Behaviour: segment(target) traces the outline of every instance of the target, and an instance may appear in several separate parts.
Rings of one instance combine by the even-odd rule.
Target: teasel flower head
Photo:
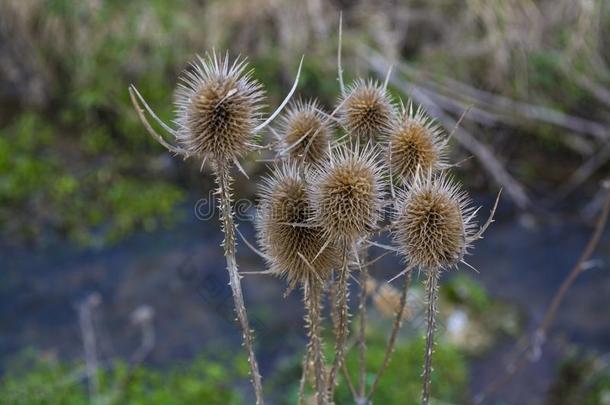
[[[421,107],[414,112],[413,105],[410,101],[407,107],[402,107],[387,136],[386,158],[393,176],[405,182],[409,182],[419,170],[425,173],[430,172],[436,172],[446,167],[446,152],[447,140],[441,138],[442,130],[425,112]]]
[[[178,128],[175,134],[179,146],[191,156],[210,157],[220,161],[233,162],[250,149],[253,143],[254,130],[261,119],[260,111],[263,106],[264,91],[259,83],[252,78],[252,71],[247,69],[248,65],[245,60],[238,57],[233,62],[229,61],[228,52],[223,59],[214,52],[198,59],[192,65],[192,69],[186,70],[180,77],[180,83],[175,94],[176,120]]]
[[[370,144],[363,148],[357,146],[352,150],[346,144],[342,144],[330,151],[326,162],[315,167],[311,174],[310,186],[314,212],[314,222],[323,228],[327,238],[344,243],[351,243],[375,230],[382,213],[383,186],[380,166],[378,162],[376,149]]]
[[[462,261],[469,248],[469,244],[474,238],[475,226],[473,222],[474,212],[469,205],[469,200],[465,193],[444,174],[432,175],[429,171],[425,176],[418,172],[405,191],[400,192],[397,204],[396,217],[394,223],[394,239],[398,249],[410,265],[416,266],[426,271],[435,271],[455,267]]]
[[[365,81],[360,79],[347,88],[345,96],[340,100],[339,109],[339,120],[342,125],[351,136],[365,142],[378,140],[386,135],[389,131],[395,115],[395,109],[390,94],[384,86],[373,80]]]
[[[280,133],[282,144],[282,148],[281,152],[289,158],[295,161],[302,161],[307,164],[319,162],[325,158],[329,143],[332,137],[333,125],[329,118],[324,115],[319,109],[318,103],[314,100],[305,102],[298,100],[289,107],[281,120],[280,129]]]
[[[323,228],[312,226],[311,219],[313,213],[308,195],[309,191],[303,175],[295,162],[285,163],[275,168],[270,176],[263,180],[256,220],[258,242],[273,274],[287,279],[290,287],[310,281],[326,281],[330,274],[331,269],[337,264],[338,254],[334,243],[325,243]]]

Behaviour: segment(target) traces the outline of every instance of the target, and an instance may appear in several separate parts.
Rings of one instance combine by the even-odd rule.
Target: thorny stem
[[[437,287],[438,289],[439,269],[429,269],[426,284],[427,316],[427,320],[426,341],[424,359],[423,385],[422,392],[422,405],[429,405],[431,386],[432,362],[432,358],[434,347],[434,335],[436,324],[437,304],[438,294]]]
[[[327,392],[325,384],[326,378],[324,364],[324,358],[322,349],[321,332],[321,287],[316,280],[308,280],[304,287],[304,298],[307,311],[307,324],[310,342],[309,342],[307,352],[311,354],[313,358],[315,389],[316,393],[316,403],[319,405],[324,405],[328,403],[326,398]]]
[[[263,405],[264,403],[261,378],[253,347],[253,339],[246,312],[236,260],[236,242],[235,233],[236,229],[233,217],[232,203],[230,186],[231,180],[228,166],[219,159],[214,162],[214,168],[216,180],[218,187],[219,202],[221,213],[222,228],[225,238],[223,245],[234,303],[238,321],[242,330],[244,343],[248,355],[248,359],[252,380],[251,380],[255,393],[257,405]]]
[[[362,246],[358,253],[359,253],[358,263],[360,270],[360,283],[359,310],[359,334],[358,338],[359,344],[359,397],[364,399],[366,390],[365,380],[366,374],[366,303],[367,297],[366,284],[368,277],[368,266],[366,265],[367,257],[367,250],[366,246]]]
[[[299,385],[299,390],[297,404],[301,405],[305,404],[305,388],[307,377],[308,367],[310,356],[310,352],[308,347],[303,357],[302,373]]]
[[[370,401],[375,393],[381,378],[389,363],[394,350],[399,330],[402,324],[406,307],[408,295],[408,291],[410,287],[412,270],[413,267],[409,266],[405,271],[405,276],[404,283],[401,295],[399,307],[396,313],[391,332],[382,364],[378,371],[367,398]]]
[[[328,397],[329,401],[333,401],[337,373],[344,360],[346,343],[348,332],[348,294],[349,296],[348,288],[349,268],[348,264],[349,246],[346,242],[343,250],[336,293],[336,297],[335,305],[337,312],[337,316],[334,330],[336,342],[335,343],[335,357],[329,374],[328,387],[329,396]]]

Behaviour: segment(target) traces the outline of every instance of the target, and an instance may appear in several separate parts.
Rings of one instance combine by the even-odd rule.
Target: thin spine
[[[214,169],[218,187],[219,203],[221,211],[221,218],[223,231],[225,238],[223,245],[234,303],[238,321],[242,330],[244,344],[248,355],[248,359],[252,380],[251,380],[255,393],[257,405],[264,405],[263,393],[261,377],[258,366],[253,347],[253,337],[250,329],[241,288],[240,277],[237,266],[236,257],[236,239],[235,237],[236,229],[233,216],[232,201],[230,187],[231,180],[228,166],[220,161],[216,161]]]
[[[339,277],[336,288],[335,305],[337,311],[334,330],[335,336],[335,357],[329,374],[328,385],[328,399],[332,402],[334,395],[337,373],[344,360],[346,344],[348,332],[348,298],[349,294],[348,287],[349,272],[348,261],[349,251],[347,242],[343,249]]]
[[[386,350],[383,361],[376,375],[375,379],[367,396],[367,401],[370,401],[375,393],[381,378],[388,366],[395,348],[398,332],[401,328],[408,297],[408,292],[411,282],[411,271],[413,267],[409,267],[404,271],[406,274],[400,300],[399,309],[397,310],[393,325],[392,330],[388,339],[388,343],[386,346]]]
[[[427,314],[426,343],[425,347],[423,380],[422,393],[422,405],[429,405],[431,390],[432,360],[434,347],[434,336],[436,325],[436,321],[438,294],[439,269],[432,269],[427,272],[428,274],[426,284]]]
[[[304,298],[307,311],[307,323],[309,336],[308,353],[313,354],[314,376],[314,380],[316,395],[316,403],[319,405],[324,405],[328,403],[327,397],[326,380],[321,334],[321,310],[321,286],[318,280],[310,278],[304,286]]]

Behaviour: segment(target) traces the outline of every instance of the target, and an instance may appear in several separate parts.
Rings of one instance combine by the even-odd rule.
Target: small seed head
[[[302,161],[309,164],[320,162],[325,158],[330,140],[332,136],[332,126],[330,120],[319,111],[319,107],[317,101],[313,100],[308,102],[297,101],[290,106],[283,118],[281,122],[280,134],[282,135],[283,152],[291,159],[298,161]]]
[[[310,204],[307,185],[302,174],[294,163],[286,163],[281,166],[275,168],[271,176],[263,180],[263,186],[261,190],[261,198],[258,209],[256,220],[258,240],[262,250],[268,258],[268,263],[272,272],[281,277],[285,277],[291,286],[308,281],[324,281],[328,279],[331,269],[336,265],[339,256],[336,247],[332,242],[323,249],[325,241],[322,228],[313,226],[311,220],[313,212]]]
[[[338,146],[335,150],[330,152],[327,164],[315,166],[310,183],[312,200],[315,213],[315,223],[324,228],[326,236],[334,240],[350,243],[371,232],[375,229],[381,216],[382,208],[383,186],[381,178],[381,170],[377,160],[377,154],[371,145],[361,149],[350,150],[345,144]]]
[[[392,100],[388,92],[377,82],[370,80],[366,82],[360,79],[347,89],[344,99],[340,101],[341,105],[339,119],[341,123],[350,135],[365,142],[371,141],[375,141],[387,135],[391,127],[392,122],[394,118],[395,110]]]
[[[445,166],[445,157],[446,141],[441,139],[441,130],[435,122],[427,115],[423,109],[419,108],[414,112],[413,106],[410,102],[407,107],[402,109],[398,117],[394,122],[387,138],[386,158],[391,166],[392,174],[404,182],[410,181],[419,169],[424,173],[438,171]]]
[[[177,117],[175,121],[178,127],[177,142],[192,155],[201,157],[210,156],[221,161],[234,161],[250,149],[255,127],[260,119],[260,110],[263,106],[262,101],[264,93],[260,84],[251,77],[252,71],[246,71],[247,63],[238,57],[230,64],[228,54],[222,58],[213,53],[203,58],[199,57],[190,70],[186,70],[181,76],[181,82],[176,90],[175,103]]]
[[[469,238],[473,233],[474,224],[470,221],[472,209],[468,207],[468,200],[465,194],[447,177],[443,175],[435,176],[429,174],[416,176],[407,189],[399,195],[395,224],[395,241],[400,251],[410,264],[418,266],[427,271],[435,271],[439,269],[454,267],[462,260],[467,251]]]

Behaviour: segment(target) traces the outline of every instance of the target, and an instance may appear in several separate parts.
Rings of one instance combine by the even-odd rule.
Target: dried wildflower
[[[330,243],[326,244],[322,228],[315,226],[311,226],[312,211],[308,196],[308,188],[295,163],[286,163],[274,170],[272,175],[264,180],[261,192],[261,199],[257,215],[257,227],[259,243],[267,259],[271,272],[281,277],[285,277],[293,288],[298,283],[304,283],[310,280],[324,281],[328,279],[331,269],[337,264],[338,254],[334,244]]]
[[[394,106],[391,98],[385,87],[374,81],[370,80],[367,82],[361,79],[353,84],[347,89],[346,94],[340,102],[340,110],[339,119],[341,123],[351,136],[364,141],[375,141],[387,135],[391,128],[392,121],[394,120]]]
[[[402,311],[402,320],[407,319],[411,316],[411,309],[407,306],[402,310],[401,299],[401,292],[390,284],[384,282],[377,290],[373,298],[373,302],[376,308],[384,317],[391,318],[395,317],[398,311]]]
[[[209,156],[222,161],[233,161],[242,155],[249,149],[256,126],[259,122],[264,93],[260,84],[251,77],[252,71],[246,71],[247,63],[238,57],[230,64],[228,54],[223,59],[212,53],[192,64],[192,70],[187,70],[182,74],[175,98],[175,102],[177,117],[175,121],[178,127],[176,138],[180,146],[191,155],[200,156]]]
[[[313,207],[315,211],[314,222],[323,228],[325,236],[333,240],[351,243],[375,229],[377,223],[381,216],[383,187],[381,179],[381,169],[377,161],[377,153],[373,147],[368,146],[362,149],[358,147],[352,151],[345,145],[340,145],[330,153],[326,164],[316,166],[310,182]]]
[[[315,163],[320,162],[325,158],[332,135],[332,125],[330,121],[319,109],[317,101],[314,100],[306,102],[298,101],[292,104],[288,109],[281,122],[280,132],[283,148],[281,151],[291,159],[308,163]]]
[[[395,240],[401,253],[406,257],[410,264],[414,265],[426,270],[433,270],[456,266],[463,258],[466,252],[473,233],[472,208],[468,207],[468,200],[464,192],[447,177],[443,175],[435,176],[428,174],[427,176],[419,175],[411,182],[406,192],[402,192],[400,196],[397,210]]]
[[[445,166],[445,156],[446,140],[441,139],[441,129],[425,112],[421,107],[414,112],[413,106],[410,102],[407,107],[402,109],[398,117],[394,122],[387,138],[387,158],[393,175],[404,181],[408,181],[413,178],[418,170],[422,170],[424,173],[437,171]]]

